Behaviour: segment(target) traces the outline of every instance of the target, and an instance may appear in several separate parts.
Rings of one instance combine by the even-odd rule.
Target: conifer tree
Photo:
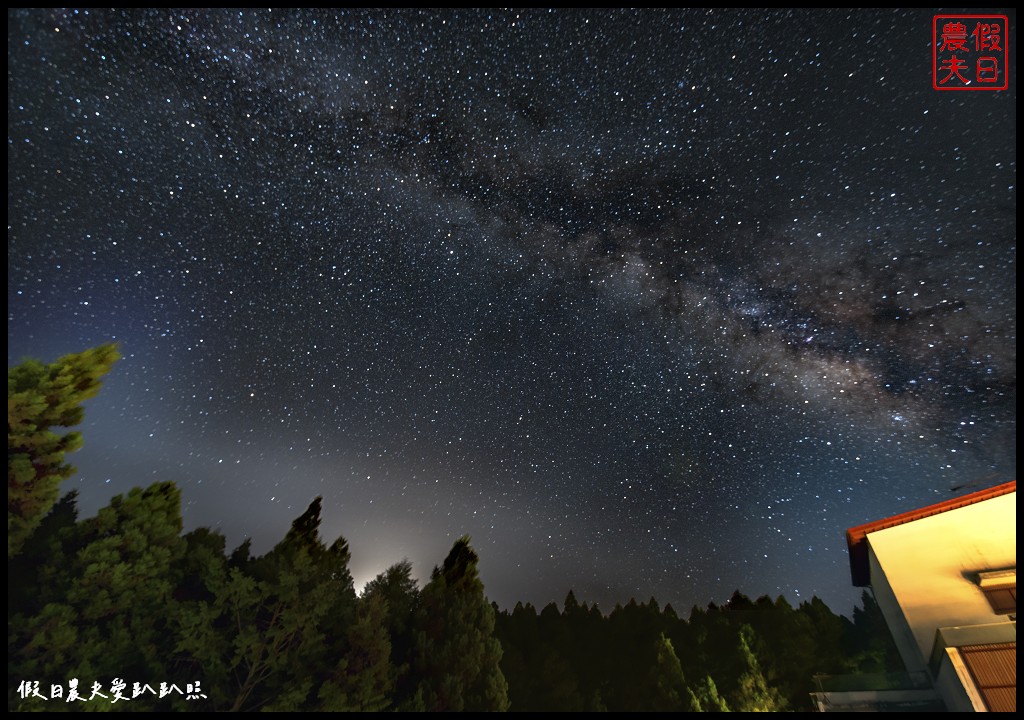
[[[419,621],[416,673],[420,680],[421,695],[425,709],[432,711],[504,711],[508,709],[507,683],[499,666],[502,653],[501,645],[494,635],[494,611],[484,595],[484,588],[477,571],[478,557],[470,546],[468,537],[464,536],[456,542],[441,568],[435,568],[431,580],[423,590]]]
[[[744,669],[739,679],[737,690],[732,696],[732,706],[735,711],[744,712],[774,712],[786,709],[787,704],[776,688],[770,686],[753,651],[755,636],[753,629],[748,625],[743,625],[740,630],[739,639],[739,650]]]
[[[861,600],[862,606],[853,608],[853,622],[847,624],[846,632],[847,664],[855,671],[873,673],[906,671],[904,665],[877,601],[866,588],[862,593]]]
[[[357,618],[347,632],[348,645],[343,655],[317,693],[321,703],[317,709],[324,711],[358,711],[379,712],[389,708],[395,680],[390,658],[391,645],[387,629],[387,602],[377,595],[361,598]]]
[[[420,592],[412,573],[412,564],[407,560],[403,560],[384,571],[366,585],[360,602],[378,601],[385,611],[384,621],[391,649],[390,661],[394,682],[392,697],[395,707],[406,708],[413,699],[416,689],[415,679],[411,675],[413,660],[415,622],[420,599]]]
[[[580,606],[576,597],[572,589],[570,588],[563,603],[563,613],[566,617],[572,615],[579,611]]]
[[[72,476],[76,469],[65,462],[65,454],[81,448],[82,440],[79,432],[57,434],[50,428],[78,426],[84,415],[83,402],[95,396],[101,385],[101,380],[120,356],[115,345],[107,344],[79,353],[67,355],[48,365],[29,359],[8,371],[8,557],[13,557],[57,500],[60,482]]]
[[[690,698],[690,704],[695,711],[702,712],[730,712],[729,706],[721,696],[713,679],[709,676],[705,676],[696,686],[688,691]]]
[[[135,487],[125,496],[118,495],[94,517],[82,522],[78,530],[80,549],[64,568],[61,597],[42,606],[38,613],[24,618],[15,618],[13,636],[9,631],[9,643],[17,649],[10,661],[24,677],[47,678],[168,678],[172,667],[178,602],[173,595],[180,579],[185,542],[181,536],[180,493],[173,483],[158,483],[144,490]],[[148,695],[133,704],[135,710],[151,710],[157,707]],[[160,703],[165,710],[170,701]]]
[[[652,668],[649,683],[652,693],[650,701],[652,711],[665,712],[693,711],[686,687],[681,665],[670,640],[662,632],[655,643],[655,661]]]
[[[41,522],[29,540],[24,544],[20,553],[8,562],[9,587],[8,592],[8,607],[9,617],[14,614],[31,615],[47,603],[61,600],[66,595],[71,577],[70,570],[74,563],[74,556],[80,548],[78,541],[79,536],[77,502],[77,491],[72,490],[61,497]]]
[[[213,668],[212,676],[226,679],[224,684],[211,688],[211,703],[216,709],[293,711],[318,708],[318,691],[329,678],[330,659],[342,657],[347,645],[347,632],[354,616],[355,596],[349,566],[348,544],[341,538],[327,548],[319,538],[321,499],[317,497],[303,514],[295,520],[285,538],[266,556],[247,561],[239,554],[237,566],[226,565],[226,574],[210,579],[213,602],[201,602],[183,622],[185,626],[178,648],[203,668]]]

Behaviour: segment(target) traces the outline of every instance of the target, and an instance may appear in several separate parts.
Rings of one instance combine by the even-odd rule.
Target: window
[[[1000,615],[1016,615],[1016,574],[1015,569],[979,573],[978,584],[985,595],[994,612]]]
[[[994,644],[963,646],[956,648],[988,710],[999,712],[1016,712],[1016,642]]]

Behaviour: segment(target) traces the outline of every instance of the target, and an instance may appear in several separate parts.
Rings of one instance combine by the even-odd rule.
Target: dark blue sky
[[[170,478],[183,488],[186,525],[220,527],[233,547],[248,535],[267,551],[316,495],[324,496],[324,535],[350,539],[357,584],[405,557],[424,578],[459,535],[471,533],[489,596],[502,604],[561,600],[568,589],[603,606],[652,595],[683,610],[741,592],[803,600],[817,594],[841,612],[853,604],[844,539],[845,528],[1016,477],[1016,65],[1006,92],[939,92],[931,89],[931,11],[643,12],[29,11],[8,12],[8,360],[55,357],[115,338],[125,355],[88,411],[75,486],[86,514],[132,486]]]

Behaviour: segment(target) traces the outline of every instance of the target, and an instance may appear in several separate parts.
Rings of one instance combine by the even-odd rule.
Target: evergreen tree
[[[394,683],[392,696],[395,707],[406,708],[413,700],[417,685],[411,674],[414,644],[414,623],[419,606],[420,594],[416,581],[412,576],[412,564],[407,560],[403,560],[387,569],[368,583],[364,589],[362,602],[375,601],[381,604],[385,612],[384,621],[391,649],[390,660]]]
[[[341,538],[326,548],[319,537],[321,499],[316,497],[305,513],[295,520],[286,537],[267,555],[247,562],[242,556],[235,558],[240,565],[226,566],[224,573],[209,580],[213,601],[199,603],[183,621],[184,629],[178,649],[223,682],[210,688],[210,701],[215,709],[246,710],[261,709],[283,711],[316,709],[322,701],[318,696],[321,686],[331,678],[331,658],[342,658],[349,645],[347,634],[354,617],[355,595],[348,567],[349,555],[347,543]]]
[[[145,490],[135,488],[125,496],[116,496],[97,516],[81,523],[79,530],[81,548],[65,569],[61,596],[43,606],[38,613],[9,622],[9,644],[16,648],[8,665],[16,665],[18,674],[30,678],[167,678],[173,665],[178,603],[173,594],[180,578],[185,542],[181,537],[180,495],[173,483],[158,483]],[[157,705],[147,705],[148,696],[132,705],[137,710],[156,709]],[[165,710],[170,701],[159,702]]]
[[[677,622],[679,618],[671,604],[670,603],[665,606],[663,610],[663,614],[666,620],[671,625]]]
[[[543,642],[536,611],[532,604],[518,602],[511,613],[503,612],[496,615],[495,635],[500,639],[503,650],[500,666],[509,686],[510,710],[517,712],[549,709],[540,703],[547,691],[545,680],[537,670],[539,656]]]
[[[732,709],[741,712],[775,712],[786,709],[786,703],[776,688],[770,686],[753,651],[755,636],[753,629],[748,625],[742,625],[739,636],[739,652],[745,669],[739,679],[738,686],[733,696]]]
[[[794,609],[780,594],[774,602],[766,595],[757,600],[755,613],[750,623],[759,639],[760,646],[771,651],[759,654],[762,672],[769,681],[786,700],[791,709],[809,709],[809,693],[813,691],[812,677],[816,672],[831,671],[834,666],[820,653],[826,647],[829,653],[841,652],[841,647],[829,647],[828,643],[833,639],[825,629],[819,630],[804,612]],[[832,622],[838,623],[840,619],[828,612]],[[836,644],[842,641],[840,636],[835,638]]]
[[[207,528],[198,528],[184,535],[187,550],[182,565],[182,580],[175,597],[183,601],[210,601],[215,598],[209,588],[210,579],[225,572],[227,560],[225,556],[226,538],[220,533]]]
[[[65,454],[81,448],[81,433],[72,432],[62,435],[53,432],[50,428],[78,426],[84,415],[83,402],[95,396],[101,385],[101,380],[120,356],[115,345],[108,344],[79,353],[67,355],[48,365],[29,359],[8,371],[8,558],[18,554],[26,540],[57,500],[60,482],[72,476],[76,469],[65,463]]]
[[[727,703],[720,695],[713,679],[709,676],[705,676],[696,686],[688,691],[691,707],[697,712],[729,712],[730,710]]]
[[[855,607],[853,611],[853,621],[845,626],[846,641],[844,645],[847,652],[846,660],[847,672],[882,673],[888,672],[893,673],[906,671],[904,665],[877,601],[866,588],[861,595],[861,607]]]
[[[455,543],[441,568],[435,568],[431,580],[422,592],[415,669],[420,681],[420,693],[426,710],[434,711],[503,711],[508,709],[507,684],[499,665],[502,654],[501,645],[494,636],[494,611],[484,595],[484,588],[477,571],[478,557],[469,544],[469,538],[464,536]]]
[[[580,607],[576,597],[572,589],[570,588],[563,603],[563,613],[567,616],[573,615],[579,611]]]
[[[651,671],[651,677],[649,683],[652,692],[650,710],[659,712],[695,711],[687,691],[681,665],[670,640],[662,633],[655,644],[655,661]]]
[[[608,617],[606,645],[602,652],[606,657],[605,671],[608,683],[601,696],[612,712],[639,711],[649,711],[653,691],[649,686],[651,670],[655,663],[655,650],[660,631],[657,626],[660,620],[660,611],[649,611],[646,605],[640,605],[633,598],[624,606],[617,606]]]
[[[318,692],[321,705],[316,709],[324,711],[361,711],[378,712],[388,709],[394,685],[394,675],[390,659],[391,645],[387,628],[387,603],[381,596],[371,595],[360,600],[357,618],[347,632],[348,646],[345,653]]]
[[[9,559],[8,568],[9,585],[8,602],[9,617],[14,614],[29,615],[36,613],[47,603],[60,601],[66,595],[71,578],[74,556],[80,548],[77,505],[77,491],[72,490],[62,497],[45,517],[16,557]]]
[[[844,642],[848,634],[847,622],[833,613],[821,599],[815,596],[811,600],[800,605],[799,613],[808,619],[813,629],[809,634],[816,642],[816,671],[838,672],[843,664],[843,654]]]

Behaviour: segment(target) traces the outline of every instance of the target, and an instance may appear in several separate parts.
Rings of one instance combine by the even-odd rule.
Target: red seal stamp
[[[936,15],[933,19],[932,37],[933,57],[933,87],[937,90],[1004,90],[1008,88],[1008,59],[1009,49],[1008,20],[1006,15]]]

